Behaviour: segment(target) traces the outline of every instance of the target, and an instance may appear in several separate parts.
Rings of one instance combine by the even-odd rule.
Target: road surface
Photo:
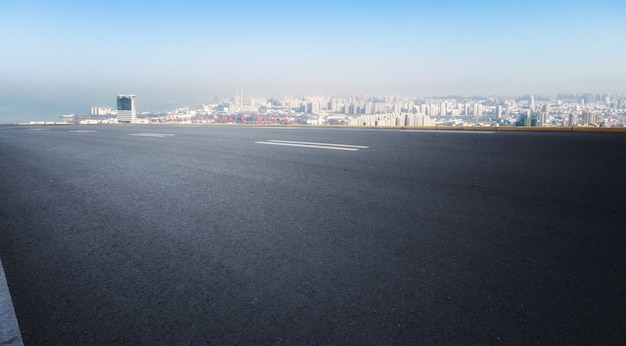
[[[626,337],[626,136],[622,134],[569,133],[429,132],[394,130],[292,128],[134,126],[83,126],[29,127],[0,127],[0,256],[25,344],[234,344],[238,343],[287,344],[624,344]]]

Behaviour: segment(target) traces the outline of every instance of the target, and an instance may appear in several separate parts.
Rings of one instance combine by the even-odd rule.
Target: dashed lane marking
[[[300,147],[322,149],[336,150],[351,151],[357,151],[363,149],[370,148],[367,146],[341,144],[327,143],[307,142],[288,141],[280,140],[270,140],[266,142],[259,141],[254,143],[259,144],[285,146]]]
[[[95,130],[71,130],[68,132],[77,133],[92,133],[97,131]]]
[[[369,147],[367,146],[352,145],[342,144],[320,143],[316,142],[299,142],[295,141],[275,140],[269,140],[269,142],[298,144],[315,145],[329,146],[338,147],[352,148],[361,149],[365,149]]]

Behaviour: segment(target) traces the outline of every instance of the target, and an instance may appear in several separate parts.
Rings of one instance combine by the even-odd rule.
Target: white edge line
[[[261,144],[285,146],[303,147],[308,148],[329,149],[334,150],[353,151],[357,151],[360,149],[356,148],[336,147],[330,146],[314,145],[302,144],[288,143],[266,142],[256,142],[254,143]]]
[[[309,142],[288,141],[282,140],[269,140],[269,142],[285,143],[294,144],[318,145],[321,146],[337,147],[350,148],[366,149],[369,147],[367,146],[350,145],[338,144],[325,143]]]

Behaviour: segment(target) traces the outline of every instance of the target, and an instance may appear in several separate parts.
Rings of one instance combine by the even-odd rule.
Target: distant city
[[[244,97],[242,90],[237,88],[233,96],[221,102],[189,106],[181,105],[172,110],[160,112],[136,112],[136,102],[140,102],[140,97],[133,95],[118,95],[115,108],[95,105],[86,114],[66,114],[61,116],[61,121],[55,122],[35,121],[21,124],[114,124],[121,123],[144,124],[207,124],[315,125],[376,126],[472,126],[495,127],[503,126],[560,127],[626,127],[626,96],[601,94],[559,94],[550,97],[529,95],[514,97],[465,97],[457,96],[418,98],[359,96],[348,97],[314,96],[297,98],[283,97]]]

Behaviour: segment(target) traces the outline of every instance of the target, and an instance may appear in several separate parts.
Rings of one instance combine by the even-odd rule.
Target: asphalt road
[[[57,127],[0,127],[0,254],[25,344],[410,344],[625,344],[626,336],[626,134],[563,133],[461,133],[382,130],[233,127],[65,126]],[[352,145],[333,150],[309,142]]]

